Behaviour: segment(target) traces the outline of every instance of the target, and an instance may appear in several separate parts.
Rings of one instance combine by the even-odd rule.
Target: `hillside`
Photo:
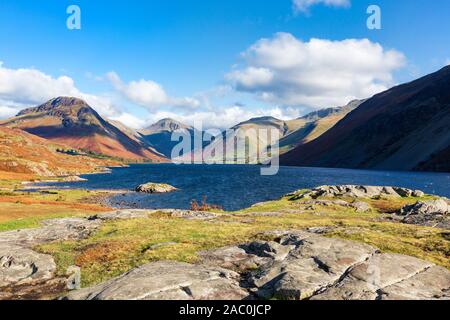
[[[85,156],[73,156],[56,151],[59,149],[65,149],[66,147],[58,145],[49,144],[47,140],[38,137],[18,129],[11,129],[4,127],[0,127],[0,175],[1,179],[29,179],[35,176],[45,177],[58,176],[75,175],[99,171],[100,166],[111,166],[120,164],[110,160],[100,160]]]
[[[450,89],[450,67],[448,66],[435,73],[429,75],[412,82],[398,86],[377,95],[363,103],[355,110],[350,113],[334,127],[315,140],[300,146],[280,158],[283,165],[300,166],[355,168],[365,168],[385,170],[421,170],[450,171]]]
[[[330,129],[350,112],[359,106],[365,100],[354,100],[345,106],[334,108],[323,109],[308,114],[296,120],[301,124],[297,130],[287,135],[280,140],[280,152],[285,153],[293,149],[299,145],[307,143],[317,138]]]
[[[17,128],[46,139],[56,143],[60,143],[71,147],[109,156],[121,158],[129,160],[143,160],[164,161],[163,157],[151,150],[132,138],[104,119],[94,110],[82,100],[76,98],[64,97],[60,97],[51,100],[37,107],[23,110],[15,118],[0,122],[0,126],[6,126],[12,128]]]
[[[260,160],[257,156],[260,149],[265,149],[276,142],[280,138],[295,131],[303,124],[302,120],[283,121],[272,117],[258,117],[238,124],[227,131],[223,131],[222,136],[215,137],[212,142],[203,149],[203,160],[230,163],[258,163],[267,159],[267,156]],[[195,154],[196,159],[202,158],[198,150]],[[225,152],[228,144],[228,150],[233,150],[230,152]],[[269,136],[274,133],[273,137]]]

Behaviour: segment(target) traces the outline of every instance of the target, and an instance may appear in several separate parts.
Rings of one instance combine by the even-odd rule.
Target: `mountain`
[[[211,143],[205,146],[202,151],[198,150],[188,157],[182,158],[186,160],[194,158],[198,160],[202,158],[211,162],[216,161],[220,163],[236,163],[236,161],[243,163],[258,163],[267,159],[267,157],[258,158],[258,153],[261,149],[265,150],[269,146],[277,142],[279,138],[291,133],[295,131],[304,122],[299,120],[285,121],[266,116],[252,119],[240,123],[218,136],[214,137]],[[270,134],[274,134],[273,138]]]
[[[362,168],[386,170],[417,170],[450,171],[450,65],[439,71],[409,83],[398,86],[376,95],[362,104],[320,137],[296,148],[281,157],[281,165],[352,168]]]
[[[84,101],[76,98],[68,97],[60,97],[51,100],[37,107],[23,110],[14,118],[0,122],[0,126],[6,126],[12,128],[17,128],[46,139],[56,143],[60,143],[74,148],[109,156],[131,160],[150,160],[159,162],[165,160],[162,156],[151,150],[137,140],[135,140],[112,124],[104,119]]]
[[[192,130],[193,128],[175,120],[173,119],[167,118],[159,121],[145,129],[141,130],[140,132],[147,135],[164,132],[173,132],[179,130]]]
[[[299,145],[309,142],[317,138],[334,126],[338,122],[346,116],[350,112],[359,106],[365,100],[354,100],[345,106],[334,108],[330,108],[314,111],[296,120],[299,127],[296,131],[292,132],[284,137],[280,141],[280,152],[285,153],[293,149]]]
[[[170,159],[174,147],[180,143],[180,141],[172,141],[172,135],[176,133],[191,142],[191,148],[185,152],[190,152],[194,147],[194,140],[195,134],[201,135],[202,133],[194,128],[172,119],[168,118],[167,119],[163,119],[152,125],[144,129],[138,131],[141,140],[149,146],[162,154],[166,157]]]
[[[46,177],[53,176],[58,176],[75,175],[97,171],[103,166],[114,166],[119,164],[117,161],[97,159],[83,155],[69,155],[58,150],[67,150],[67,147],[50,143],[46,140],[18,129],[12,129],[5,127],[0,127],[0,178],[11,179],[19,177],[30,179],[36,176]]]

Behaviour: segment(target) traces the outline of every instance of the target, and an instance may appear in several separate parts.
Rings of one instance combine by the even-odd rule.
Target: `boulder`
[[[448,214],[450,210],[450,207],[446,200],[441,199],[437,199],[439,200],[427,201],[424,202],[420,201],[412,205],[408,205],[402,208],[399,215],[407,216],[412,215],[416,215],[437,214],[444,215]]]
[[[403,217],[401,221],[405,223],[426,226],[438,227],[448,229],[450,228],[450,220],[449,218],[450,206],[446,200],[442,199],[430,201],[420,201],[412,205],[408,205],[403,207],[399,212],[399,216]]]
[[[371,211],[371,208],[369,204],[368,203],[359,201],[360,202],[355,202],[350,204],[351,207],[354,208],[356,212],[361,213],[365,213]]]
[[[210,267],[177,262],[162,261],[151,263],[135,269],[121,276],[99,285],[89,288],[73,292],[61,299],[69,300],[239,300],[247,297],[248,293],[239,286],[239,274],[229,270],[216,267]]]
[[[415,190],[412,195],[414,197],[418,197],[418,198],[426,196],[425,195],[425,193],[419,190]]]
[[[0,288],[8,286],[12,284],[19,285],[27,284],[31,285],[36,282],[52,279],[56,270],[56,265],[53,259],[50,255],[41,254],[34,251],[33,250],[11,245],[0,244]]]
[[[145,183],[147,184],[143,184],[136,187],[136,192],[153,194],[154,193],[167,193],[172,192],[177,190],[178,189],[168,184],[156,183]]]

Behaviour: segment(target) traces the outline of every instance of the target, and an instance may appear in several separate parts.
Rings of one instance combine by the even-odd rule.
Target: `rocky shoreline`
[[[138,219],[152,219],[153,215],[164,214],[176,219],[212,221],[233,215],[225,212],[201,212],[167,209],[163,210],[118,210],[83,218],[65,218],[44,221],[40,228],[0,232],[0,299],[36,299],[49,298],[101,300],[118,299],[191,299],[197,300],[248,299],[338,299],[378,300],[391,299],[450,299],[450,271],[432,263],[404,255],[384,253],[375,247],[357,242],[322,236],[328,229],[320,227],[303,230],[276,230],[255,235],[252,241],[199,253],[200,261],[195,264],[167,261],[149,263],[128,272],[123,275],[92,287],[65,293],[74,288],[73,281],[75,267],[69,270],[66,275],[61,275],[52,256],[35,251],[37,245],[71,240],[76,241],[89,238],[107,221]],[[381,197],[396,199],[412,197],[420,199],[414,204],[405,206],[390,218],[397,223],[408,223],[449,230],[449,202],[446,198],[419,200],[424,196],[423,192],[401,188],[354,186],[323,186],[307,191],[296,192],[286,196],[291,200],[296,200],[303,210],[314,210],[318,207],[337,206],[361,215],[373,210],[366,200]],[[241,215],[249,218],[282,216],[283,212],[254,212]],[[170,246],[170,243],[162,243],[158,246]]]

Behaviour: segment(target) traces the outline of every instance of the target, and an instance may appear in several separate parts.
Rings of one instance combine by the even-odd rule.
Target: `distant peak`
[[[182,129],[190,129],[192,128],[178,121],[171,118],[164,118],[155,123],[143,131],[155,132],[166,131],[173,132],[171,131],[176,131]]]
[[[271,116],[264,116],[260,117],[256,117],[249,120],[250,121],[278,121],[280,120],[276,118]]]
[[[156,123],[158,124],[159,123],[172,123],[181,124],[180,122],[171,118],[165,118],[160,120]]]
[[[326,117],[344,112],[348,112],[353,110],[360,106],[362,103],[366,101],[367,100],[362,100],[354,99],[344,106],[327,108],[314,111],[305,115],[299,118],[305,120],[309,122],[313,122]]]
[[[89,105],[83,100],[75,97],[71,97],[62,96],[52,99],[46,103],[56,107],[57,106],[63,105],[64,106],[78,106],[82,105],[87,106]]]
[[[237,125],[237,126],[246,124],[257,123],[277,122],[278,122],[282,121],[272,116],[261,116],[263,117],[258,117],[252,118]]]

